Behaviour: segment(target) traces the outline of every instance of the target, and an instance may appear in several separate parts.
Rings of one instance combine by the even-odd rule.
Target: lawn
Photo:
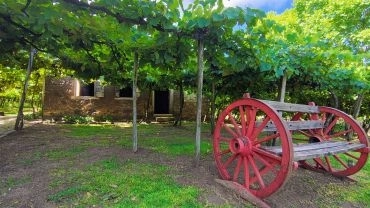
[[[132,152],[132,143],[131,139],[132,129],[130,124],[123,124],[87,125],[50,125],[42,124],[27,128],[22,132],[17,132],[0,140],[2,155],[1,161],[0,207],[17,207],[24,206],[45,207],[53,206],[60,207],[231,207],[250,206],[248,203],[235,196],[214,182],[214,178],[218,178],[217,171],[213,163],[210,128],[208,124],[202,125],[201,160],[199,169],[192,166],[194,151],[194,141],[195,123],[186,123],[181,127],[174,127],[170,125],[149,124],[140,124],[138,128],[139,150],[136,154]],[[274,207],[341,207],[345,206],[366,207],[370,204],[370,167],[369,163],[357,174],[351,177],[359,182],[339,179],[326,174],[322,174],[300,169],[295,171],[281,190],[264,201]]]

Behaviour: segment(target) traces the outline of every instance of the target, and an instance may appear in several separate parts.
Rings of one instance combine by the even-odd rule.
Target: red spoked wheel
[[[328,172],[334,175],[342,177],[348,176],[356,173],[365,165],[368,157],[368,149],[369,143],[366,134],[359,124],[351,117],[342,111],[328,107],[319,107],[320,113],[310,114],[305,114],[299,113],[294,116],[292,120],[320,120],[324,123],[324,127],[319,129],[294,131],[292,134],[293,139],[302,140],[310,143],[328,141],[345,141],[353,143],[360,143],[365,145],[367,147],[360,149],[347,152],[300,161],[301,166],[308,169],[321,172]]]
[[[264,103],[258,100],[247,98],[232,102],[220,115],[217,122],[214,133],[213,144],[214,156],[219,173],[224,180],[230,180],[240,184],[248,191],[260,198],[267,197],[276,191],[285,183],[291,172],[293,164],[293,159],[292,144],[290,134],[285,124],[279,116],[277,112]],[[273,140],[276,145],[281,145],[282,151],[281,157],[266,151],[263,147],[272,143]],[[274,128],[264,128],[268,126]]]

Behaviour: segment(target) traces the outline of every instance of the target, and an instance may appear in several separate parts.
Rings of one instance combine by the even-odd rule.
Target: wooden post
[[[32,47],[31,47],[30,51],[30,55],[28,63],[26,75],[24,83],[21,97],[20,101],[19,108],[15,124],[14,129],[14,130],[18,131],[23,129],[24,115],[23,113],[24,103],[26,99],[26,97],[28,86],[28,82],[30,78],[33,62],[34,57],[37,52],[37,50]]]
[[[284,71],[283,77],[282,77],[280,94],[279,99],[280,102],[284,102],[285,98],[286,90],[287,77],[287,73],[288,72]]]
[[[198,73],[197,80],[198,78],[197,85],[197,105],[196,126],[196,136],[195,140],[196,146],[195,153],[196,151],[195,160],[195,166],[198,167],[200,159],[201,129],[201,122],[202,102],[202,97],[203,79],[203,75],[204,65],[203,61],[204,43],[203,37],[199,37],[198,42],[198,52],[197,57],[198,67]]]
[[[133,144],[133,152],[137,152],[138,148],[138,144],[137,127],[137,92],[136,94],[137,86],[137,79],[139,62],[138,57],[138,53],[139,52],[135,51],[134,56],[134,64],[133,83],[133,88],[132,86],[133,94],[133,134],[132,138]]]

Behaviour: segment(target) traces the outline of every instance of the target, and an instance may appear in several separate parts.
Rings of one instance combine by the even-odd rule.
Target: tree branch
[[[118,13],[115,13],[106,8],[106,7],[94,5],[93,3],[89,4],[88,3],[77,0],[63,0],[64,2],[76,5],[77,6],[88,9],[93,9],[91,10],[99,11],[105,13],[110,16],[114,17],[119,23],[126,23],[133,24],[144,25],[148,23],[144,20],[144,18],[135,19],[129,18],[123,16]]]
[[[23,31],[37,37],[39,37],[43,34],[38,34],[31,30],[27,28],[22,25],[17,23],[12,20],[10,15],[7,15],[0,13],[0,18],[4,19],[5,21],[14,26],[17,28],[19,28]]]
[[[121,23],[125,23],[137,25],[148,25],[148,23],[143,16],[136,19],[126,17],[118,13],[116,13],[103,6],[99,6],[92,4],[94,3],[88,4],[88,3],[77,0],[61,0],[67,3],[72,4],[81,8],[90,9],[94,11],[101,12],[113,17],[121,24]],[[159,31],[166,32],[179,32],[175,29],[166,29],[160,24],[156,24],[158,25],[152,25],[153,28]]]
[[[28,13],[26,11],[29,6],[31,2],[31,0],[27,0],[27,2],[24,8],[20,10],[28,17],[29,17]]]

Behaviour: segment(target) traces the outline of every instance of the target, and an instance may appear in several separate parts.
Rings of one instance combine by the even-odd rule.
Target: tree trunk
[[[48,76],[44,76],[43,79],[42,95],[41,102],[41,118],[43,122],[44,120],[44,103],[45,97],[45,93],[46,77]]]
[[[199,38],[198,41],[197,66],[198,70],[197,81],[197,104],[196,125],[196,136],[195,141],[196,145],[195,158],[194,164],[197,168],[199,166],[200,158],[200,154],[201,134],[201,125],[202,105],[202,97],[203,79],[203,75],[204,65],[203,60],[204,56],[203,51],[204,53],[204,42],[203,38]]]
[[[354,105],[353,109],[353,113],[352,115],[354,119],[357,119],[359,115],[361,107],[365,94],[363,91],[362,93],[358,94],[358,96]]]
[[[331,104],[332,106],[330,107],[337,108],[339,107],[339,102],[338,98],[336,94],[333,90],[328,91],[330,92],[331,98]]]
[[[133,144],[133,152],[137,152],[138,148],[138,141],[137,118],[137,96],[136,92],[137,88],[137,81],[138,69],[139,63],[138,52],[135,52],[134,55],[134,64],[133,83],[133,88],[132,86],[133,92],[133,138],[132,136]]]
[[[279,102],[283,102],[285,101],[286,89],[287,78],[287,74],[285,71],[284,74],[282,78],[281,79],[281,84],[279,88],[278,96],[278,100]]]
[[[338,109],[339,105],[339,101],[337,96],[335,92],[333,90],[329,90],[329,91],[331,95],[331,105],[332,105],[331,107]],[[333,120],[335,115],[331,114],[326,118],[324,125],[326,126],[330,124]]]
[[[179,113],[174,123],[174,126],[181,126],[182,118],[183,109],[184,103],[184,95],[183,84],[180,80],[179,89],[179,96],[180,102],[179,109]]]
[[[284,73],[282,77],[281,78],[281,85],[279,87],[278,98],[276,99],[280,102],[284,102],[285,100],[286,88],[287,78],[287,74],[285,70]],[[274,146],[276,145],[276,139],[275,137],[272,141],[271,139],[271,144],[269,145]],[[279,112],[280,115],[282,115],[282,112]]]
[[[26,99],[26,97],[28,85],[29,80],[32,68],[33,62],[34,57],[37,51],[32,46],[30,50],[30,55],[27,70],[25,80],[23,87],[22,93],[20,101],[19,108],[15,124],[14,129],[14,130],[18,131],[23,129],[23,121],[24,123],[23,117],[24,117],[23,113],[24,103]]]
[[[148,94],[148,98],[146,102],[145,111],[145,122],[148,123],[149,123],[149,111],[150,103],[152,96],[151,97],[152,93],[152,86],[150,85],[148,92],[149,92]]]
[[[35,100],[34,101],[36,91],[34,90],[32,93],[31,101],[32,113],[32,118],[35,119],[36,117],[36,111],[39,109],[35,109],[37,108],[37,104],[35,108]],[[35,89],[37,89],[40,76],[39,74],[36,74],[35,87]]]
[[[210,120],[211,130],[212,134],[213,134],[215,127],[216,117],[215,119],[216,113],[215,115],[216,108],[215,104],[216,94],[215,96],[216,92],[216,85],[213,81],[212,83],[212,88],[211,105],[211,111]]]

